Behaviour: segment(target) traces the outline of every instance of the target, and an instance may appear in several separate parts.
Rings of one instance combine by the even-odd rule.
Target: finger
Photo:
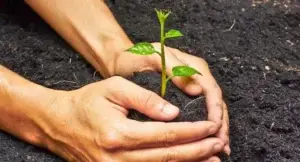
[[[220,158],[216,156],[215,156],[208,158],[204,160],[199,161],[201,162],[221,162]]]
[[[178,58],[185,61],[185,62],[189,62],[190,66],[191,66],[198,70],[203,74],[202,76],[198,75],[194,76],[194,77],[197,82],[202,88],[203,92],[206,97],[206,101],[208,110],[208,119],[215,122],[220,125],[222,124],[223,113],[222,104],[223,100],[222,96],[222,92],[219,86],[214,78],[211,73],[207,64],[204,60],[194,56],[185,53],[179,52],[176,53],[176,54]]]
[[[193,78],[189,77],[174,77],[171,79],[174,84],[188,94],[193,96],[196,95],[200,94],[202,90],[200,86],[195,82]],[[165,46],[166,69],[166,71],[168,76],[172,76],[173,73],[171,69],[177,66],[186,65],[188,64],[177,58],[175,54],[175,49],[170,48]],[[160,59],[160,57],[155,60],[156,62],[156,68],[158,71],[162,71],[161,57]],[[160,44],[153,44],[157,51],[158,49],[160,52]]]
[[[105,95],[108,100],[122,107],[129,109],[134,109],[154,119],[159,120],[171,120],[175,118],[179,113],[179,108],[169,103],[165,100],[155,93],[149,90],[143,88],[123,78],[119,77],[113,77],[112,79],[108,79],[106,83],[107,84],[106,93]]]
[[[155,67],[155,65],[153,65],[154,61],[152,60],[157,56],[155,55],[146,55],[148,56],[142,55],[136,55],[132,53],[124,51],[126,52],[122,53],[121,53],[117,55],[116,56],[114,62],[114,71],[112,72],[114,75],[123,76],[132,76],[134,72],[152,71],[156,70]]]
[[[226,145],[225,150],[224,150],[227,154],[230,153],[229,142],[229,134],[228,136],[229,128],[229,122],[228,111],[226,105],[222,100],[222,97],[221,90],[209,71],[207,64],[204,60],[197,58],[194,56],[185,53],[179,52],[174,52],[178,57],[178,58],[182,60],[186,60],[186,62],[190,62],[190,64],[195,65],[195,68],[200,71],[203,72],[203,77],[205,77],[206,78],[201,80],[201,77],[197,76],[199,84],[203,86],[204,92],[206,95],[208,105],[209,113],[209,119],[218,123],[218,121],[223,121],[221,130],[218,132],[217,137],[218,137],[223,140]],[[203,68],[197,66],[204,65]],[[201,81],[205,79],[205,82]]]
[[[128,159],[128,161],[152,161],[174,161],[179,162],[194,161],[199,161],[206,158],[211,156],[219,152],[223,149],[223,144],[221,140],[216,138],[207,138],[200,141],[179,145],[168,147],[156,148],[152,148],[132,151],[130,152],[125,152],[123,155],[125,159]]]
[[[227,155],[230,155],[231,152],[229,144],[229,122],[228,109],[225,102],[223,102],[223,123],[221,129],[217,132],[216,137],[220,138],[224,143],[225,144],[224,151]]]
[[[164,147],[181,144],[195,141],[207,137],[216,133],[218,129],[217,125],[213,122],[209,121],[189,122],[175,122],[171,123],[155,122],[138,122],[133,120],[129,120],[126,124],[132,127],[125,133],[131,138],[125,138],[127,139],[126,143],[128,143],[129,147],[133,149],[139,148],[160,147]]]
[[[210,86],[206,86],[203,91],[205,96],[206,96],[206,100],[208,112],[208,120],[212,121],[219,125],[223,124],[222,123],[223,113],[222,102],[222,96],[220,88],[215,87],[211,87],[211,84]]]

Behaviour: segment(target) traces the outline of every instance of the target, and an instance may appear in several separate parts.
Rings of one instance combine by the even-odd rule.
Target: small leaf
[[[156,52],[152,44],[147,42],[140,42],[142,43],[138,43],[136,44],[132,47],[126,50],[127,51],[135,54],[142,55],[151,55],[155,53],[156,53]]]
[[[183,35],[180,31],[172,29],[170,30],[165,34],[165,38],[174,38],[183,36]]]
[[[195,69],[191,67],[187,66],[177,66],[173,68],[172,71],[174,76],[184,76],[188,77],[193,75],[196,74],[200,74],[200,75],[202,74]]]
[[[165,22],[165,21],[171,13],[171,11],[165,10],[159,10],[155,9],[157,16],[161,24]]]

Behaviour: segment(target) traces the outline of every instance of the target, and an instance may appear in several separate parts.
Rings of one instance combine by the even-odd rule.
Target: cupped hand
[[[166,66],[168,75],[172,75],[172,67],[182,65],[187,65],[192,67],[198,70],[203,75],[195,75],[191,77],[176,77],[172,78],[173,83],[185,92],[190,95],[196,96],[203,93],[206,98],[207,107],[208,111],[208,120],[215,122],[219,126],[219,130],[216,134],[217,137],[223,140],[226,145],[224,151],[228,154],[230,154],[229,139],[229,119],[228,112],[226,104],[223,100],[222,92],[219,86],[211,73],[207,62],[201,58],[185,53],[175,48],[165,47]],[[147,56],[141,56],[129,53],[130,52],[122,52],[117,55],[113,65],[114,69],[112,71],[114,75],[128,76],[133,74],[133,72],[140,72],[148,70],[157,71],[161,71],[162,67],[161,64],[161,60],[160,56],[156,54]],[[160,43],[151,43],[157,49],[155,50],[160,51]]]
[[[174,119],[179,114],[179,109],[166,101],[156,94],[120,77],[115,76],[99,82],[90,84],[77,90],[67,92],[63,91],[55,91],[55,100],[48,106],[47,110],[37,122],[42,130],[46,133],[48,138],[44,142],[45,147],[69,161],[86,162],[140,162],[151,161],[155,162],[166,161],[187,161],[191,162],[208,161],[213,160],[220,161],[220,159],[214,155],[224,149],[224,142],[218,138],[214,137],[207,137],[218,132],[218,125],[210,121],[188,122],[176,122],[172,123],[160,122],[141,122],[133,120],[127,118],[128,110],[134,109],[156,120],[166,121]]]

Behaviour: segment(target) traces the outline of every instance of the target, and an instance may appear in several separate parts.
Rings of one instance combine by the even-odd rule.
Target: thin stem
[[[166,88],[166,69],[165,56],[164,45],[165,41],[164,34],[164,21],[162,21],[161,23],[160,21],[161,30],[160,35],[161,51],[162,66],[161,85],[161,96],[163,97],[165,96]]]
[[[167,78],[165,84],[166,86],[164,87],[167,87],[169,81],[174,77],[176,76],[170,76],[168,77]]]
[[[168,81],[174,77],[176,76],[170,76],[166,79],[166,83],[168,83]]]
[[[161,56],[161,53],[157,51],[155,52]]]

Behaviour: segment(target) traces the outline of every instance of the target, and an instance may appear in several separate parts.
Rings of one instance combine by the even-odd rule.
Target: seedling
[[[164,97],[166,92],[167,82],[174,77],[178,76],[179,77],[189,77],[196,74],[202,74],[193,68],[188,66],[177,66],[172,68],[172,73],[173,74],[168,77],[167,76],[166,70],[165,49],[164,51],[165,44],[165,40],[169,39],[174,38],[182,37],[183,35],[180,31],[173,29],[172,29],[165,33],[165,24],[166,20],[171,13],[170,11],[166,11],[160,10],[155,9],[160,25],[160,41],[161,47],[160,51],[157,51],[151,43],[145,42],[136,43],[134,46],[126,50],[126,51],[139,55],[148,55],[157,54],[161,56],[162,71],[161,80],[161,96]]]

